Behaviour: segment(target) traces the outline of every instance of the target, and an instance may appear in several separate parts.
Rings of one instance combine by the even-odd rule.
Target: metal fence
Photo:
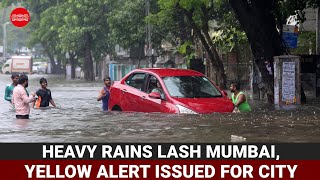
[[[134,65],[120,64],[109,64],[109,77],[113,80],[117,81],[120,80],[127,74],[131,71],[138,68],[138,65]],[[140,68],[144,68],[147,66],[145,65],[140,65]]]

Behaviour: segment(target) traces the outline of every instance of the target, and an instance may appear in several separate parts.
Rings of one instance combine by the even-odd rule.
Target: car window
[[[159,80],[154,76],[152,75],[151,74],[147,84],[147,88],[146,88],[145,92],[149,94],[149,93],[153,92],[157,92],[160,93],[161,99],[164,99],[165,95],[164,97],[164,92],[162,87],[160,83],[159,84]]]
[[[137,89],[142,90],[144,89],[145,82],[145,78],[146,74],[144,73],[138,73],[134,74],[128,77],[126,81],[125,81],[127,85],[128,85]]]
[[[5,64],[3,68],[9,67],[9,64]]]
[[[169,92],[170,96],[180,98],[204,98],[221,97],[222,95],[220,92],[206,77],[202,76],[175,76],[173,77],[164,77],[163,80],[167,89]]]
[[[153,89],[157,88],[157,78],[154,76],[152,75],[151,74],[148,82],[148,85],[146,89],[147,94],[148,93],[151,93]]]

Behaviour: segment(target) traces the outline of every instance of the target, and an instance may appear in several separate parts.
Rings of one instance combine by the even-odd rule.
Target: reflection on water
[[[10,76],[6,75],[0,75],[0,82],[2,86],[0,105],[0,141],[3,142],[192,142],[198,143],[201,142],[320,142],[320,114],[319,99],[314,100],[303,106],[282,108],[274,107],[261,102],[250,102],[253,112],[244,114],[231,114],[233,113],[202,115],[181,115],[154,113],[149,114],[145,113],[135,113],[101,112],[101,102],[95,101],[102,84],[101,82],[89,83],[78,80],[70,81],[61,80],[62,77],[52,76],[48,77],[48,87],[52,92],[52,96],[59,108],[31,109],[30,120],[16,120],[14,111],[9,109],[9,104],[3,100],[5,85],[10,83]],[[39,79],[43,76],[35,75],[29,75],[29,92],[35,92],[39,87]]]

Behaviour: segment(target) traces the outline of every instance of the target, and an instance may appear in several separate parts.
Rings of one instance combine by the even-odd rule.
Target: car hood
[[[232,112],[234,107],[234,106],[230,99],[226,97],[219,97],[215,98],[174,98],[174,100],[178,102],[181,105],[186,107],[198,113],[205,113],[224,112]]]

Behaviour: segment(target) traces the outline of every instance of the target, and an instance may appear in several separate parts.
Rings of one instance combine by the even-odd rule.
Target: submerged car
[[[195,114],[201,113],[228,112],[232,112],[234,106],[230,99],[227,96],[226,92],[222,91],[200,72],[185,69],[155,68],[150,69],[137,69],[132,71],[121,80],[115,82],[112,86],[110,91],[109,108],[111,110],[123,111],[146,112],[180,113]]]

